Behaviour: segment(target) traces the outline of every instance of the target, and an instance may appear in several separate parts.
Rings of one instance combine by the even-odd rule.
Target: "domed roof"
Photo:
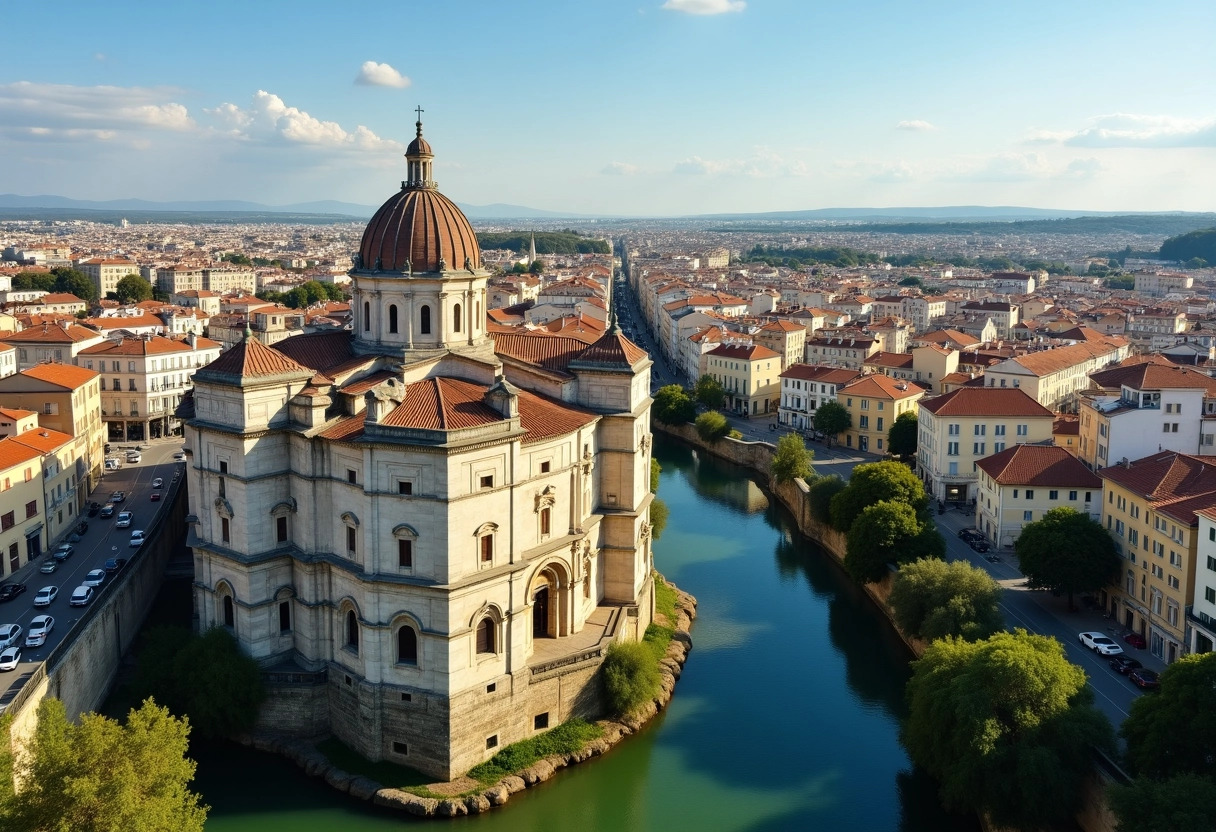
[[[427,141],[419,134],[410,144],[407,148],[406,155],[433,155],[431,147]]]

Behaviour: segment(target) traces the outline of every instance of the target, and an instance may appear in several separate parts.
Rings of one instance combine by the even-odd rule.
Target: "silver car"
[[[54,625],[54,618],[48,615],[39,615],[32,620],[26,637],[25,644],[26,647],[37,647],[42,646],[45,642]]]
[[[0,671],[10,671],[15,670],[21,660],[21,653],[19,647],[14,646],[4,649],[0,654]]]

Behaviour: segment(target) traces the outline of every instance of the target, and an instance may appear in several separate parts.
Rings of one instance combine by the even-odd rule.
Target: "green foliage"
[[[651,493],[657,493],[660,483],[661,466],[657,459],[652,457],[650,463],[650,489]]]
[[[491,784],[507,776],[518,772],[549,756],[571,754],[580,750],[588,743],[603,736],[603,730],[600,726],[580,719],[572,719],[544,733],[510,745],[504,748],[488,761],[472,768],[467,775],[485,785]]]
[[[195,763],[186,757],[190,727],[186,720],[173,718],[168,710],[149,700],[129,712],[125,725],[94,713],[84,714],[78,726],[68,720],[62,702],[49,697],[39,704],[37,730],[19,764],[20,791],[9,803],[5,828],[44,832],[109,832],[113,830],[202,830],[209,807],[200,804],[200,796],[187,789],[195,774]]]
[[[1108,289],[1113,290],[1133,290],[1135,285],[1135,276],[1127,275],[1125,276],[1114,276],[1106,277],[1102,284]]]
[[[947,563],[937,558],[923,558],[901,566],[895,576],[889,601],[896,622],[902,631],[914,637],[931,640],[955,636],[970,640],[985,638],[1003,629],[1004,621],[999,607],[1001,587],[988,573],[964,561]]]
[[[535,232],[536,254],[576,254],[581,253],[610,254],[610,245],[606,240],[590,239],[573,230],[566,230],[554,232]],[[508,232],[484,232],[476,234],[481,249],[507,249],[521,254],[529,251],[532,232],[512,231]]]
[[[1093,695],[1083,670],[1067,661],[1062,645],[1054,639],[1019,631],[999,633],[976,643],[952,638],[935,641],[915,664],[907,690],[909,713],[902,738],[912,760],[940,781],[943,801],[949,808],[986,812],[995,825],[1034,830],[1072,817],[1079,807],[1083,782],[1093,768],[1090,747],[1113,751],[1113,735],[1107,718],[1093,706]]]
[[[731,430],[729,423],[725,416],[717,411],[708,411],[697,416],[694,423],[698,434],[704,441],[713,443],[730,434]]]
[[[809,485],[808,495],[809,507],[812,517],[822,523],[831,524],[831,503],[833,498],[848,486],[839,475],[833,474],[829,476],[819,477]]]
[[[779,438],[771,464],[771,473],[778,483],[787,483],[796,478],[808,479],[814,475],[811,463],[813,455],[807,448],[802,437],[796,433],[787,433]]]
[[[652,412],[655,419],[665,424],[673,425],[686,423],[692,421],[696,415],[696,408],[695,404],[682,387],[676,384],[662,386],[655,394]]]
[[[922,512],[928,505],[928,497],[921,482],[906,465],[891,460],[855,466],[848,488],[833,498],[831,508],[832,526],[841,531],[849,531],[857,518],[866,507],[880,501],[894,501],[907,504],[916,513]]]
[[[1069,507],[1059,507],[1045,513],[1043,518],[1024,526],[1015,544],[1020,569],[1027,577],[1031,586],[1066,593],[1071,609],[1074,593],[1096,591],[1117,579],[1121,561],[1110,534],[1099,522]]]
[[[654,699],[659,690],[660,678],[656,656],[647,644],[640,642],[615,642],[609,647],[601,667],[601,673],[607,707],[614,716],[625,716],[635,711],[646,702]]]
[[[916,411],[906,411],[899,415],[891,426],[888,433],[888,450],[892,455],[902,457],[913,456],[917,453],[918,439],[918,417]]]
[[[151,284],[139,274],[128,274],[119,280],[115,286],[114,294],[117,300],[125,304],[136,303],[151,299],[153,294]]]
[[[656,612],[663,615],[673,626],[677,618],[677,591],[665,581],[661,574],[654,572],[655,604]]]
[[[1156,778],[1167,778],[1183,774],[1198,774],[1216,783],[1216,683],[1216,652],[1183,656],[1164,670],[1160,678],[1161,687],[1156,695],[1137,697],[1120,731],[1127,743],[1126,759],[1135,774]]]
[[[334,737],[330,737],[316,744],[316,748],[336,767],[349,773],[367,777],[386,786],[411,791],[416,787],[434,782],[435,778],[424,774],[410,767],[387,761],[369,761]]]
[[[906,503],[888,500],[882,500],[866,507],[856,519],[848,532],[846,554],[842,565],[858,583],[880,582],[888,574],[888,566],[912,555],[912,544],[921,530],[921,526],[914,510]]]
[[[1185,267],[1195,269],[1208,267],[1208,261],[1199,257],[1193,257],[1185,262]]]
[[[1129,786],[1113,785],[1108,792],[1109,802],[1119,822],[1119,828],[1139,832],[1192,832],[1210,827],[1216,815],[1216,783],[1197,775],[1183,774],[1161,781],[1142,778],[1135,779]]]
[[[14,779],[15,763],[12,752],[11,727],[13,718],[12,713],[7,712],[0,715],[0,828],[12,828],[8,821],[14,795]]]
[[[1195,258],[1199,258],[1209,263],[1216,262],[1216,227],[1192,231],[1178,236],[1167,238],[1160,246],[1159,255],[1161,259],[1183,262]]]
[[[234,637],[225,628],[215,627],[198,636],[183,627],[158,627],[148,629],[140,655],[134,684],[140,696],[155,696],[174,712],[188,715],[197,734],[205,738],[224,737],[250,730],[256,721],[265,692],[257,662],[242,653]]]
[[[692,395],[698,403],[709,409],[720,409],[725,405],[726,393],[723,386],[709,374],[704,374],[697,381]]]
[[[848,410],[837,401],[827,401],[817,409],[813,418],[813,425],[814,429],[828,437],[833,438],[852,427],[852,417]]]
[[[900,280],[897,285],[902,286],[913,286],[920,287],[924,285],[922,279],[916,276],[909,276]]]
[[[545,268],[544,262],[538,259],[532,262],[528,267],[528,272],[534,275],[538,275],[544,272]]]
[[[12,289],[18,291],[40,291],[51,292],[55,291],[56,278],[53,274],[37,272],[20,272],[12,278]]]
[[[786,248],[756,244],[743,258],[745,262],[764,262],[771,266],[783,266],[799,268],[806,264],[828,264],[840,267],[847,267],[881,262],[879,257],[872,253],[846,247],[820,247]]]
[[[650,521],[653,540],[658,540],[661,536],[667,524],[669,517],[669,509],[665,502],[659,498],[655,497],[652,501],[650,507]]]
[[[56,267],[51,272],[54,277],[54,284],[53,291],[69,293],[91,303],[96,301],[99,296],[98,289],[90,278],[82,272],[66,267]]]
[[[250,267],[254,265],[252,260],[246,255],[242,253],[231,252],[225,254],[221,257],[221,261],[244,266]]]

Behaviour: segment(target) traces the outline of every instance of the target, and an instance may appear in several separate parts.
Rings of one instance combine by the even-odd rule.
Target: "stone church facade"
[[[194,395],[183,409],[195,568],[194,598],[198,627],[228,626],[244,650],[264,665],[273,687],[262,717],[268,726],[305,735],[332,734],[369,759],[397,761],[438,777],[454,777],[512,743],[576,716],[595,717],[599,704],[595,672],[608,642],[641,637],[654,614],[649,517],[650,424],[649,357],[614,327],[592,346],[560,336],[513,334],[491,339],[485,327],[487,282],[473,230],[458,208],[438,192],[431,177],[432,152],[419,126],[407,153],[409,177],[369,222],[353,270],[353,331],[295,336],[268,347],[249,335],[194,376]]]

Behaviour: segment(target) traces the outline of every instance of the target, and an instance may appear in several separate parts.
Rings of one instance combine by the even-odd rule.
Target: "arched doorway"
[[[549,586],[544,586],[535,591],[532,598],[533,610],[533,638],[541,638],[550,637],[551,633],[549,623],[550,601]]]

